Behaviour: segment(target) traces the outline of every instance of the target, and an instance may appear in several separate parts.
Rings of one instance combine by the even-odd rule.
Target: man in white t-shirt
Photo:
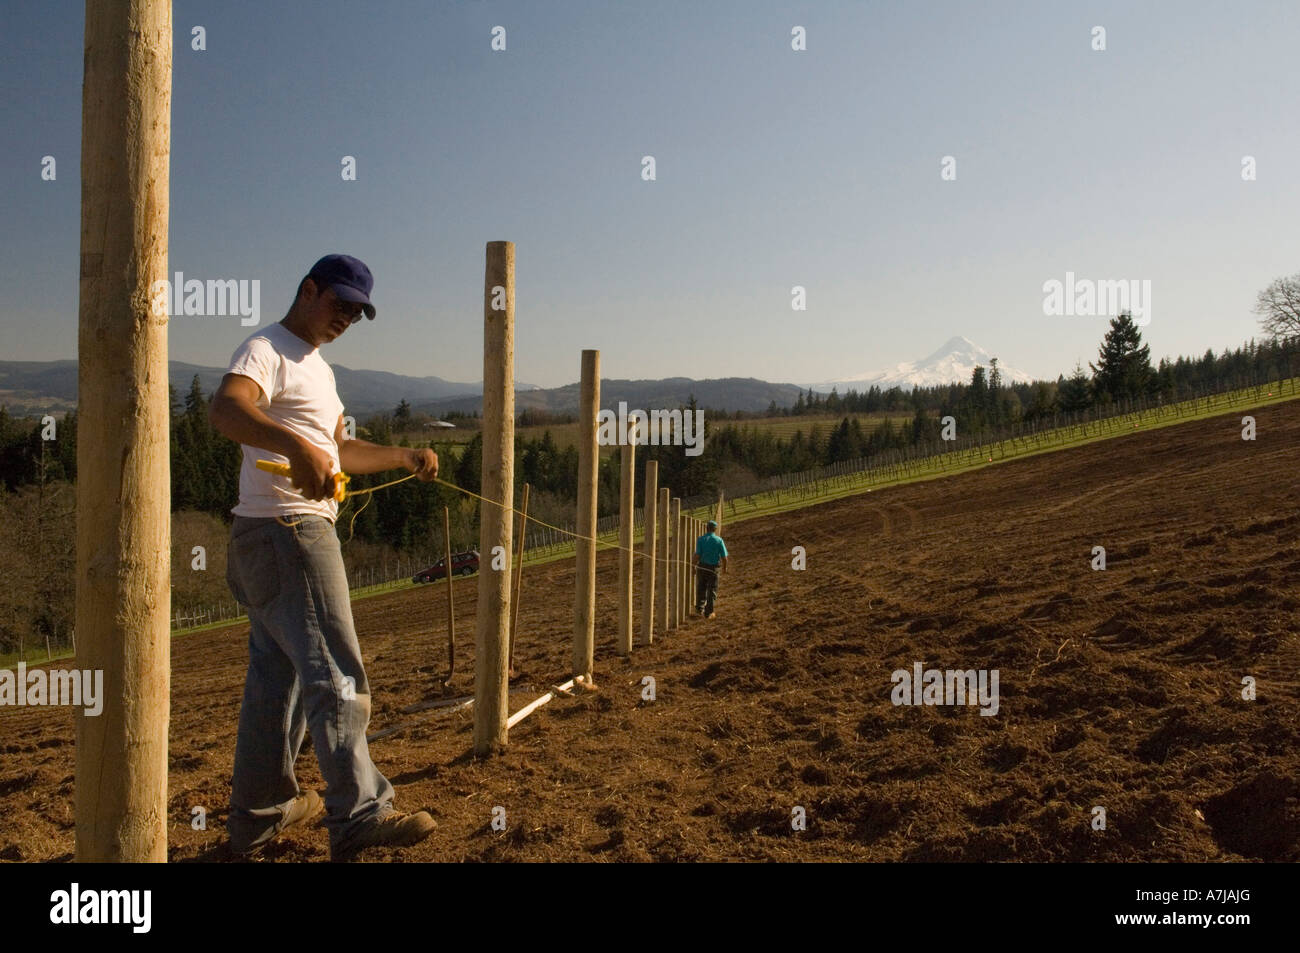
[[[243,459],[228,560],[227,582],[250,617],[250,660],[240,714],[228,825],[232,851],[243,855],[258,849],[285,828],[311,819],[323,801],[315,791],[300,792],[293,766],[308,729],[327,788],[324,800],[332,859],[348,859],[363,847],[410,845],[427,837],[437,825],[426,811],[402,814],[392,808],[393,787],[370,759],[366,738],[372,698],[352,618],[346,575],[334,524],[339,507],[333,498],[336,473],[372,473],[403,467],[428,482],[437,476],[438,462],[433,450],[390,447],[346,438],[333,372],[318,351],[362,318],[376,316],[369,297],[374,282],[368,267],[351,256],[327,255],[302,280],[286,318],[251,335],[237,350],[210,407],[210,419],[218,431],[242,444]],[[289,464],[292,476],[282,477],[255,468],[259,459]]]

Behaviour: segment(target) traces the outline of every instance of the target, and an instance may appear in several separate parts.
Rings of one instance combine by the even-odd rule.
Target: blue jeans
[[[711,566],[701,563],[697,564],[696,611],[702,611],[707,615],[714,611],[720,565]]]
[[[361,829],[392,812],[393,787],[372,762],[365,737],[372,704],[354,625],[340,545],[332,522],[317,515],[293,515],[283,519],[235,517],[229,546],[227,580],[236,599],[247,608],[251,625],[249,644],[250,659],[238,726],[228,832],[237,850],[276,830],[299,792],[293,766],[308,729],[327,788],[324,797],[332,853],[344,850]]]

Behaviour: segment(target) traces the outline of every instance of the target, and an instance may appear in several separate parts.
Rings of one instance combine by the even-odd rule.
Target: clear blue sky
[[[1106,319],[1044,317],[1042,282],[1065,275],[1153,281],[1152,322],[1144,331],[1155,357],[1234,345],[1257,334],[1253,298],[1270,280],[1300,271],[1300,82],[1300,6],[1293,1],[1224,3],[678,2],[549,2],[197,3],[176,4],[169,264],[189,277],[261,279],[263,324],[281,318],[298,281],[318,255],[337,250],[360,256],[374,269],[379,320],[361,323],[323,353],[334,364],[469,381],[481,379],[483,244],[500,238],[517,243],[517,379],[550,387],[577,380],[581,348],[601,348],[604,377],[739,376],[798,382],[843,378],[926,355],[954,334],[966,335],[1015,367],[1052,376],[1094,356]],[[83,3],[72,0],[25,4],[0,33],[0,204],[4,219],[0,359],[37,361],[76,356]],[[176,317],[169,327],[173,359],[220,366],[249,331],[235,318]],[[791,312],[791,286],[807,287],[808,311]],[[1241,181],[1241,156],[1257,157],[1258,182]],[[957,157],[957,181],[940,181],[941,156]],[[358,181],[341,180],[342,155],[357,157]],[[658,181],[641,181],[641,156],[656,157]],[[40,180],[42,156],[56,156],[57,181]],[[790,50],[793,26],[807,28],[808,51]],[[1091,50],[1092,26],[1107,28],[1107,51]],[[507,51],[490,51],[493,26],[505,26]],[[191,50],[192,26],[205,26],[207,51]]]

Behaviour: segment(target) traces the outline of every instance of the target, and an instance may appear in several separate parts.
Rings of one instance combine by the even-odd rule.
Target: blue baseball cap
[[[717,522],[713,520],[709,520],[706,525],[706,529],[711,530],[715,530],[717,527]]]
[[[341,254],[331,254],[318,259],[307,275],[321,288],[330,288],[342,300],[363,304],[363,310],[368,319],[374,320],[377,311],[370,302],[369,295],[373,287],[373,277],[369,268],[357,258]]]

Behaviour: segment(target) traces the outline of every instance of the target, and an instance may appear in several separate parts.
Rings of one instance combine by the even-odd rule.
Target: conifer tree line
[[[793,407],[779,408],[773,402],[764,416],[819,416],[847,414],[908,413],[919,410],[940,416],[952,414],[969,429],[993,429],[1006,423],[1106,407],[1123,400],[1152,396],[1166,403],[1234,389],[1255,380],[1288,378],[1300,372],[1300,326],[1289,335],[1262,342],[1251,341],[1234,350],[1208,351],[1200,357],[1181,357],[1151,365],[1149,351],[1129,313],[1123,313],[1111,321],[1100,348],[1097,362],[1088,364],[1088,371],[1077,364],[1069,376],[1060,375],[1056,381],[1010,382],[1003,380],[995,357],[988,368],[976,367],[969,382],[915,388],[907,392],[898,386],[882,390],[874,385],[864,391],[801,394]]]
[[[741,463],[757,478],[805,470],[935,443],[941,433],[941,420],[951,415],[961,436],[994,438],[1011,428],[1036,423],[1047,427],[1060,417],[1091,413],[1102,416],[1140,400],[1149,405],[1164,404],[1300,375],[1300,320],[1291,335],[1216,353],[1208,349],[1201,358],[1163,359],[1153,368],[1148,348],[1130,314],[1124,312],[1112,320],[1088,372],[1078,364],[1068,378],[1062,374],[1055,382],[1005,382],[994,358],[988,368],[976,366],[968,383],[902,390],[873,387],[864,392],[817,394],[811,390],[784,413],[790,416],[843,415],[838,423],[820,420],[782,440],[769,429],[734,423],[712,432],[707,448],[721,451],[723,460]],[[872,427],[864,427],[858,414],[890,413],[911,416],[901,421],[889,416]],[[782,412],[769,407],[769,415]]]

